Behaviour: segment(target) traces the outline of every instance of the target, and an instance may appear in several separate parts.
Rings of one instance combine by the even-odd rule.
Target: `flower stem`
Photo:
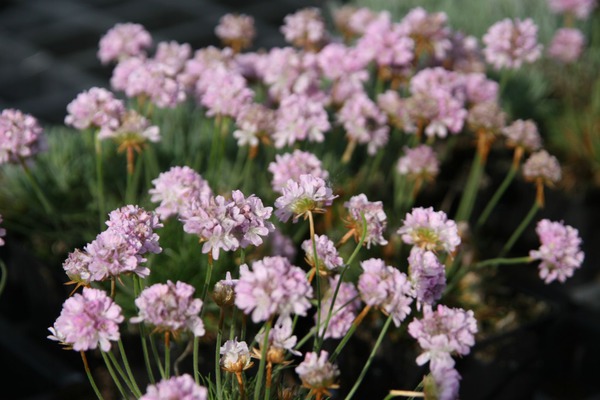
[[[114,370],[108,357],[106,353],[102,351],[101,354],[103,358],[108,371],[112,378],[119,391],[121,394],[122,398],[126,399],[128,397],[127,396],[123,387],[121,383],[116,375]]]
[[[313,255],[313,260],[316,274],[317,302],[317,326],[321,326],[321,317],[320,313],[321,307],[321,295],[320,280],[319,261],[316,248],[315,235],[313,214],[310,210],[307,213],[309,221],[310,233],[310,238],[312,243]],[[313,347],[315,352],[318,352],[321,343],[318,333],[314,338]]]
[[[379,348],[388,329],[393,319],[391,314],[387,319],[367,361],[364,366],[357,380],[349,393],[346,397],[345,400],[351,399],[360,385],[374,358],[378,349]]]
[[[215,354],[215,370],[216,390],[218,399],[222,398],[221,391],[221,379],[220,356],[220,350],[222,339],[222,333],[225,315],[224,311],[224,307],[220,307],[219,320],[217,334]]]
[[[99,400],[103,400],[103,397],[97,386],[93,377],[90,370],[85,353],[84,351],[80,351],[80,353],[84,366],[85,371],[89,381],[95,393]]]
[[[194,377],[196,384],[200,384],[199,363],[199,337],[195,336],[193,340],[193,369]]]
[[[464,192],[461,198],[455,220],[458,221],[468,221],[474,205],[476,196],[484,165],[484,161],[480,152],[476,152],[471,168]]]
[[[272,319],[269,319],[265,324],[265,331],[263,343],[261,347],[261,356],[259,364],[259,367],[256,378],[255,383],[254,400],[259,400],[263,377],[265,370],[266,361],[267,355],[267,351],[269,343],[269,333],[271,329]]]
[[[425,397],[425,393],[423,392],[414,391],[402,390],[390,390],[389,394],[384,398],[384,400],[388,400],[393,398],[396,397],[408,397],[413,398],[417,397],[420,398]]]
[[[119,339],[118,344],[119,351],[128,377],[135,395],[140,398],[141,392],[137,384],[126,355],[122,340]]]
[[[504,246],[499,255],[500,258],[507,254],[511,249],[515,243],[519,238],[525,229],[530,223],[540,208],[539,202],[534,202],[533,206],[517,228]]]
[[[367,305],[355,319],[352,324],[350,328],[346,334],[333,352],[330,357],[330,362],[334,362],[341,352],[345,346],[348,341],[356,330],[372,306]]]
[[[138,387],[137,384],[125,375],[125,373],[118,362],[113,353],[110,351],[106,353],[110,361],[120,377],[127,386],[131,393],[140,398],[141,394]]]
[[[166,379],[170,378],[170,333],[168,330],[165,334],[164,340],[165,344],[164,356],[165,368],[165,375]]]
[[[523,257],[507,258],[498,258],[490,259],[479,262],[474,265],[474,268],[481,268],[489,266],[505,265],[526,264],[533,260],[528,256]]]
[[[479,218],[477,222],[477,227],[481,227],[485,223],[487,219],[510,184],[514,178],[518,168],[518,165],[512,164],[510,169],[503,181],[494,194],[490,200],[482,213]]]

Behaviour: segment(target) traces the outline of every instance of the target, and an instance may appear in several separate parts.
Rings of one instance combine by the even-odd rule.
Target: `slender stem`
[[[222,339],[222,333],[225,315],[224,311],[224,307],[220,307],[219,320],[217,333],[217,337],[215,349],[215,370],[216,390],[218,399],[222,398],[221,391],[221,379],[220,356],[220,350]]]
[[[363,225],[362,233],[361,236],[360,240],[348,260],[346,264],[346,265],[350,266],[358,254],[364,243],[366,239],[367,229],[367,222],[364,213],[361,213],[361,217]]]
[[[128,376],[134,390],[134,394],[138,397],[142,396],[141,395],[141,392],[136,382],[136,380],[133,374],[123,345],[122,340],[119,339],[118,344],[119,351]]]
[[[271,329],[272,319],[269,319],[265,324],[265,328],[264,339],[262,344],[261,353],[261,357],[258,371],[255,382],[254,400],[259,400],[263,377],[265,370],[267,352],[269,341],[269,333]]]
[[[508,253],[519,238],[525,229],[530,223],[537,213],[540,207],[538,202],[534,202],[533,206],[517,228],[504,246],[501,252],[500,251],[499,257],[502,257]]]
[[[531,257],[525,256],[526,257],[504,258],[500,258],[490,259],[479,262],[474,265],[474,268],[481,268],[489,266],[505,265],[526,264],[532,261]]]
[[[512,164],[510,169],[503,181],[494,194],[490,200],[482,213],[479,218],[477,222],[477,226],[480,227],[485,223],[487,219],[510,184],[514,178],[516,173],[518,169],[518,165]]]
[[[166,379],[170,378],[170,333],[171,332],[167,331],[164,336],[165,348],[164,353],[165,371],[165,375]]]
[[[163,366],[157,349],[156,344],[154,340],[154,337],[151,333],[149,336],[151,348],[155,362],[159,369],[159,373],[160,373],[162,379],[166,379],[166,377],[165,370]]]
[[[0,270],[1,274],[0,281],[0,296],[1,296],[5,288],[7,280],[7,270],[6,266],[2,260],[0,260]]]
[[[119,391],[120,392],[123,399],[127,399],[127,396],[125,391],[120,381],[116,375],[115,372],[107,355],[105,352],[101,352],[104,361],[108,371],[112,378]]]
[[[272,362],[268,361],[267,360],[266,373],[266,386],[264,400],[269,400],[270,396],[271,387],[272,379]]]
[[[47,215],[54,216],[54,209],[50,203],[47,199],[39,185],[33,176],[30,170],[25,161],[22,157],[19,157],[19,161],[24,171],[26,176],[32,187],[35,193],[42,205]]]
[[[350,328],[346,334],[333,352],[330,357],[330,362],[333,362],[339,355],[345,346],[348,341],[356,330],[372,306],[367,305],[355,319],[352,324]]]
[[[468,221],[474,205],[476,196],[484,166],[484,161],[480,153],[476,152],[471,168],[464,192],[461,198],[455,220],[458,221]]]
[[[96,172],[97,188],[97,197],[99,217],[100,230],[102,231],[104,228],[104,224],[106,216],[104,192],[103,175],[102,148],[102,141],[98,138],[98,134],[93,132],[94,137],[95,151]]]
[[[144,362],[149,379],[150,383],[155,384],[155,378],[152,370],[152,366],[150,360],[147,341],[147,333],[146,328],[142,323],[140,326],[140,336],[142,347]]]
[[[380,346],[387,331],[393,319],[391,314],[387,319],[367,361],[364,366],[357,380],[349,393],[345,399],[348,400],[352,398],[360,385],[370,366],[375,356],[377,351]]]
[[[199,362],[199,337],[195,336],[193,340],[193,370],[195,382],[200,385]]]
[[[350,139],[344,152],[341,160],[343,164],[347,164],[349,162],[356,147],[357,143],[354,139]]]
[[[243,400],[245,399],[245,391],[243,377],[241,372],[237,372],[235,373],[239,388],[240,395],[240,399]]]
[[[99,400],[103,400],[103,397],[97,386],[93,377],[90,370],[85,353],[84,351],[80,351],[80,353],[84,366],[85,371],[89,381],[95,393]]]
[[[414,391],[402,390],[390,390],[389,394],[383,399],[386,400],[396,397],[409,397],[413,398],[417,397],[420,398],[425,397],[425,393],[423,392]]]
[[[213,266],[213,259],[211,253],[209,253],[208,256],[208,268],[206,272],[204,285],[203,286],[201,296],[202,303],[205,304],[206,298],[208,291],[212,274]],[[200,315],[201,319],[207,307],[203,307]]]
[[[120,377],[125,383],[127,387],[135,396],[140,397],[141,393],[138,388],[136,384],[131,381],[125,374],[114,354],[110,351],[106,353],[110,361]]]
[[[313,214],[310,210],[306,213],[308,214],[310,231],[310,238],[312,243],[313,255],[313,261],[316,273],[316,285],[317,291],[316,295],[317,299],[317,326],[321,326],[321,293],[320,280],[319,261],[316,248],[315,235]],[[321,343],[318,333],[314,338],[313,348],[315,352],[318,352]]]

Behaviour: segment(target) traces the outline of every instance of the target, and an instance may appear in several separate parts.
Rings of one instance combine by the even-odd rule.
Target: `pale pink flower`
[[[115,98],[112,92],[102,88],[93,87],[87,91],[80,93],[75,100],[68,104],[67,108],[68,114],[65,118],[65,124],[72,126],[80,130],[86,129],[92,127],[104,130],[112,131],[118,128],[122,116],[125,112],[125,104],[119,99]]]
[[[533,181],[541,178],[547,185],[552,185],[558,182],[562,177],[562,173],[560,165],[556,157],[552,156],[545,150],[540,150],[530,155],[523,165],[523,174],[525,179]]]
[[[205,334],[204,324],[198,315],[200,312],[203,304],[202,300],[193,297],[195,291],[194,287],[186,283],[178,281],[174,283],[169,280],[166,284],[159,283],[145,288],[136,299],[135,303],[139,311],[138,315],[130,320],[133,323],[137,323],[144,322],[154,327],[159,331],[177,333],[183,331],[190,331],[194,336],[199,337]]]
[[[160,131],[158,126],[150,125],[150,121],[138,113],[134,110],[128,110],[123,116],[117,129],[110,131],[99,131],[98,138],[102,140],[107,139],[113,139],[119,144],[127,143],[131,145],[135,143],[136,145],[140,146],[148,142],[156,142],[160,141]]]
[[[220,18],[219,23],[215,29],[215,34],[225,45],[233,47],[239,46],[239,50],[249,47],[256,34],[254,18],[248,15],[242,14],[233,14],[229,13],[224,15]]]
[[[449,133],[456,134],[461,132],[468,113],[464,106],[464,101],[454,96],[451,92],[446,89],[438,87],[439,88],[433,88],[427,93],[419,91],[411,97],[407,99],[407,106],[410,117],[415,121],[420,121],[426,125],[424,132],[428,137],[436,137],[445,138]]]
[[[313,291],[307,279],[305,272],[300,268],[291,264],[285,257],[266,257],[252,263],[252,270],[245,263],[240,268],[240,277],[235,289],[236,298],[235,305],[247,314],[251,313],[253,322],[265,321],[275,315],[286,316],[293,314],[304,316],[311,306],[309,301],[313,295]]]
[[[169,379],[164,379],[154,385],[149,385],[145,394],[139,400],[208,400],[208,389],[202,386],[196,384],[192,376],[185,374],[184,375],[172,377]]]
[[[506,138],[508,147],[521,147],[530,152],[536,151],[540,149],[542,144],[542,140],[535,122],[531,120],[514,120],[514,122],[503,129],[502,132]]]
[[[284,35],[286,41],[298,47],[309,48],[314,48],[319,46],[326,38],[326,27],[319,8],[306,8],[296,12],[296,13],[285,16],[283,25],[280,30]]]
[[[410,80],[409,87],[412,94],[422,93],[425,94],[429,93],[435,90],[443,90],[458,100],[464,101],[464,88],[463,75],[459,73],[445,69],[441,67],[435,67],[431,68],[425,68],[416,73]]]
[[[333,191],[326,183],[323,179],[307,174],[302,174],[297,181],[290,178],[282,189],[282,195],[275,200],[275,205],[276,209],[275,214],[278,219],[282,222],[287,222],[292,216],[295,223],[300,216],[304,216],[308,212],[324,212],[323,207],[330,206],[337,195],[333,195]]]
[[[315,235],[314,240],[315,240],[316,254],[321,272],[326,271],[333,272],[340,268],[343,264],[343,260],[339,255],[334,243],[325,235]],[[305,253],[305,259],[309,265],[315,267],[314,253],[313,248],[312,241],[308,239],[301,244],[302,249]]]
[[[369,60],[360,57],[360,52],[353,48],[340,43],[335,42],[327,45],[317,53],[317,62],[324,76],[332,80],[336,80],[343,79],[345,76],[362,71],[366,68]],[[366,78],[362,81],[367,81]]]
[[[500,107],[496,101],[489,101],[487,102],[478,103],[469,109],[467,119],[468,128],[475,132],[482,131],[491,134],[499,134],[506,125],[506,114]]]
[[[71,281],[71,282],[81,286],[87,286],[93,280],[92,275],[89,269],[91,258],[86,252],[76,249],[68,255],[67,259],[63,263],[63,269]]]
[[[423,304],[433,305],[438,300],[442,297],[443,292],[446,287],[446,278],[445,267],[440,262],[435,254],[430,251],[421,249],[417,247],[413,247],[408,258],[409,268],[409,276],[415,290],[415,294],[418,308]]]
[[[244,106],[251,103],[254,93],[247,85],[246,80],[239,73],[221,66],[206,70],[196,84],[196,92],[200,102],[208,110],[207,115],[211,116],[220,115],[222,116],[237,117]]]
[[[268,137],[274,132],[275,126],[275,112],[260,103],[249,103],[242,106],[236,116],[236,125],[237,129],[233,132],[233,137],[237,139],[238,146],[258,146],[260,137]]]
[[[142,265],[145,260],[140,254],[141,244],[128,241],[126,237],[110,229],[108,229],[98,235],[95,240],[85,246],[84,250],[90,257],[88,269],[92,276],[92,281],[101,281],[110,278],[116,277],[122,274],[134,273],[143,278],[148,276],[150,272],[148,268]]]
[[[303,384],[303,386],[307,387],[316,392],[326,393],[327,388],[334,387],[336,378],[338,377],[340,373],[338,368],[328,361],[328,352],[321,350],[320,354],[312,352],[308,352],[305,354],[305,358],[295,369]]]
[[[538,28],[530,17],[524,20],[507,18],[492,25],[483,37],[483,41],[486,46],[483,51],[487,62],[493,66],[496,70],[505,69],[519,69],[524,63],[533,63],[541,56],[542,46],[538,43],[537,34]]]
[[[366,226],[365,243],[368,249],[373,244],[383,246],[387,245],[388,241],[383,236],[387,226],[387,216],[383,208],[383,203],[379,201],[370,202],[365,194],[360,194],[350,198],[344,205],[348,211],[347,226],[354,230],[354,234],[356,241],[363,236],[363,215],[366,222]]]
[[[413,178],[419,177],[428,180],[434,179],[439,174],[439,161],[436,154],[431,146],[423,144],[414,148],[404,147],[404,155],[398,160],[397,167],[398,174],[407,175]]]
[[[488,79],[484,73],[477,73],[476,72],[463,74],[461,77],[462,83],[464,86],[466,97],[466,102],[472,105],[475,104],[487,102],[498,102],[499,84],[495,81]]]
[[[154,59],[157,63],[159,68],[163,71],[166,76],[174,78],[183,70],[186,63],[191,56],[192,50],[190,44],[186,43],[181,44],[175,41],[171,41],[169,42],[160,42],[158,43]]]
[[[269,172],[273,173],[273,177],[271,184],[274,191],[281,193],[283,188],[289,179],[298,180],[300,175],[307,174],[320,178],[324,180],[328,179],[329,175],[327,171],[322,169],[322,163],[314,154],[299,150],[295,150],[291,153],[275,154],[275,161],[270,163],[268,167]]]
[[[333,11],[333,18],[337,29],[349,37],[362,35],[364,33],[365,29],[373,20],[377,18],[377,14],[372,10],[366,7],[358,7],[347,5],[336,7]]]
[[[557,30],[551,41],[548,50],[548,56],[562,63],[571,63],[577,61],[582,53],[585,42],[585,38],[583,34],[580,30],[572,28],[562,28]]]
[[[104,65],[112,61],[119,61],[126,58],[132,57],[145,56],[145,50],[152,46],[152,38],[142,25],[131,23],[119,23],[109,30],[100,40],[99,45],[98,57]]]
[[[548,4],[550,9],[555,13],[560,14],[570,14],[581,20],[587,19],[597,5],[597,0],[548,0]]]
[[[279,317],[269,332],[268,344],[269,352],[274,351],[283,353],[288,350],[292,354],[298,356],[302,354],[298,351],[294,350],[297,342],[297,337],[291,333],[293,333],[293,323],[290,316],[286,315]],[[261,348],[264,343],[264,330],[262,330],[256,335],[255,340]]]
[[[429,361],[431,371],[447,368],[451,368],[455,365],[451,354],[467,355],[475,342],[474,336],[477,332],[477,324],[472,310],[466,311],[459,308],[450,308],[440,304],[434,311],[430,305],[424,305],[423,310],[423,318],[413,320],[408,326],[408,333],[418,341],[424,352],[419,355],[416,360],[418,365],[423,365]]]
[[[400,23],[402,27],[415,42],[415,49],[417,53],[424,52],[428,53],[438,59],[444,59],[452,47],[452,43],[450,39],[450,29],[447,25],[447,15],[443,12],[429,13],[424,9],[420,7],[416,7],[408,12],[404,17]]]
[[[339,275],[329,279],[330,286],[325,294],[321,302],[321,307],[319,311],[321,324],[324,324],[331,308],[332,312],[330,320],[324,335],[324,339],[330,338],[339,339],[343,337],[349,330],[352,324],[355,319],[361,304],[359,294],[353,283],[347,282],[340,282],[338,292],[332,309],[332,301],[334,293],[339,281]],[[324,326],[320,328],[319,334],[323,335]],[[318,319],[315,315],[315,323]]]
[[[185,210],[189,207],[194,200],[198,201],[203,204],[206,204],[212,196],[212,191],[207,182],[194,170],[186,166],[176,166],[167,171],[161,173],[157,178],[152,181],[153,186],[149,191],[152,202],[160,202],[160,205],[155,210],[161,219],[166,219],[174,215],[186,214]]]
[[[396,24],[391,21],[390,13],[383,12],[366,27],[364,35],[357,42],[356,47],[359,54],[363,54],[362,57],[369,60],[374,60],[379,67],[388,67],[394,69],[400,69],[408,66],[414,58],[414,51],[415,43],[408,35],[408,29],[399,24]]]
[[[215,68],[222,67],[228,69],[233,62],[233,58],[234,54],[231,48],[226,48],[222,49],[212,46],[208,46],[198,50],[194,53],[194,57],[186,61],[182,72],[177,77],[177,81],[183,85],[187,91],[192,92],[194,91],[199,78],[204,75],[205,71]]]
[[[459,395],[459,388],[461,376],[455,368],[445,366],[447,367],[439,367],[431,371],[431,375],[432,379],[435,384],[435,398],[439,400],[456,400]],[[426,396],[428,396],[427,390],[425,388]]]
[[[220,349],[221,358],[219,362],[222,369],[226,371],[235,373],[240,372],[251,367],[253,365],[249,349],[247,343],[244,341],[237,341],[237,339],[227,340]]]
[[[275,148],[282,148],[287,145],[292,145],[297,142],[307,140],[313,142],[324,142],[324,133],[331,128],[325,108],[323,103],[310,98],[304,95],[292,94],[283,98],[277,111],[276,117],[275,130],[272,136],[275,143]]]
[[[18,163],[27,158],[32,157],[45,149],[46,144],[42,129],[37,120],[32,116],[15,109],[4,109],[0,115],[0,165],[6,163]]]
[[[104,291],[98,289],[84,288],[82,294],[76,293],[65,301],[60,315],[50,329],[51,335],[47,338],[57,341],[77,351],[83,351],[92,350],[98,347],[105,352],[109,351],[111,347],[111,341],[118,341],[120,338],[119,325],[124,318],[121,312],[121,307],[114,302]]]
[[[281,256],[286,258],[289,260],[294,260],[297,253],[297,249],[295,244],[291,238],[287,236],[282,233],[276,228],[269,237],[270,247],[270,256]]]
[[[391,125],[406,133],[415,133],[416,129],[415,122],[411,116],[409,110],[407,99],[400,97],[399,91],[393,90],[387,90],[384,92],[377,95],[377,105],[386,115],[390,125]]]
[[[337,115],[338,122],[343,125],[349,140],[354,141],[360,144],[367,144],[368,148],[368,154],[373,155],[381,148],[387,144],[389,137],[389,128],[386,115],[377,106],[363,91],[356,94],[346,101],[343,106],[339,111]]]
[[[156,254],[160,253],[162,249],[159,244],[159,237],[155,230],[163,226],[158,217],[153,213],[145,210],[136,205],[127,205],[109,213],[109,219],[106,223],[110,229],[124,236],[129,243],[134,247],[139,248],[138,254],[144,254],[148,252]]]
[[[412,209],[412,211],[406,214],[402,227],[398,229],[397,233],[401,235],[402,239],[405,243],[414,245],[423,249],[433,251],[444,251],[451,253],[460,245],[461,241],[455,221],[448,219],[446,214],[442,211],[434,211],[432,207],[426,208],[418,207]]]
[[[543,261],[539,264],[540,276],[547,283],[557,280],[560,282],[565,282],[567,278],[571,277],[576,269],[580,267],[584,259],[584,253],[580,250],[581,242],[578,230],[561,222],[553,222],[547,219],[539,220],[536,231],[541,243],[540,249],[530,251],[529,256],[531,259]]]
[[[358,290],[362,299],[367,305],[379,308],[387,315],[391,315],[394,323],[398,327],[411,311],[410,306],[413,300],[414,292],[406,274],[401,272],[392,266],[386,266],[384,260],[373,258],[361,262],[361,266],[363,271],[358,280]]]

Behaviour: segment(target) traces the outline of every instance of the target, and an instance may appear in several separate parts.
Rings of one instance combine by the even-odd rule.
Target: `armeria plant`
[[[85,355],[99,353],[122,399],[321,399],[354,397],[383,343],[406,334],[417,365],[429,367],[418,387],[389,387],[389,396],[450,400],[458,397],[460,377],[454,357],[468,355],[479,333],[477,311],[463,308],[461,293],[464,277],[503,265],[539,262],[539,276],[548,284],[571,277],[584,260],[577,228],[543,218],[535,226],[541,246],[518,258],[510,251],[545,205],[544,191],[561,180],[561,166],[544,148],[535,121],[514,119],[501,108],[503,85],[485,76],[486,66],[499,70],[530,68],[544,54],[533,19],[506,19],[493,25],[480,41],[450,28],[444,13],[429,13],[417,7],[395,22],[388,12],[375,12],[366,8],[344,7],[333,12],[339,35],[328,32],[321,10],[310,8],[287,16],[281,30],[290,46],[258,52],[247,51],[256,32],[250,15],[225,15],[215,32],[227,47],[208,47],[192,52],[190,45],[161,41],[151,56],[152,37],[140,24],[117,24],[100,41],[98,56],[103,64],[114,63],[111,89],[94,88],[82,93],[67,106],[66,124],[86,135],[77,152],[93,159],[89,190],[95,205],[87,210],[90,241],[71,251],[62,265],[73,288],[48,337],[81,354],[86,373],[99,400],[103,398]],[[37,167],[33,157],[46,149],[41,127],[33,117],[9,108],[0,115],[0,163],[19,165],[57,233],[77,222],[61,217],[61,207],[50,199],[35,178],[52,159],[40,155]],[[509,238],[498,237],[498,257],[481,258],[473,249],[473,238],[480,234],[509,186],[519,174],[532,183],[532,208]],[[371,352],[354,382],[342,381],[338,365],[358,329],[374,336]],[[478,191],[489,162],[500,146],[513,153],[505,179],[487,204],[477,208]],[[578,57],[566,42],[582,42],[577,34],[558,32],[548,54],[565,62]],[[442,173],[464,186],[460,196],[434,205],[435,183]],[[474,157],[467,177],[450,170],[453,151],[469,148]],[[549,1],[556,12],[590,13],[593,1]],[[143,359],[139,366],[131,364],[122,336],[137,334]],[[55,133],[61,141],[78,140],[72,131]],[[49,134],[49,153],[56,150]],[[207,343],[214,351],[204,354]],[[1,228],[0,245],[6,242]]]

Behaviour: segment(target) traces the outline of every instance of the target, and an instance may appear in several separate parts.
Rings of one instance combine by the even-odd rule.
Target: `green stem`
[[[518,169],[517,165],[513,164],[509,170],[509,171],[501,184],[498,188],[480,216],[477,222],[477,227],[481,227],[486,221],[490,214],[493,210],[502,196],[505,192],[514,178],[516,173]]]
[[[507,258],[498,258],[490,259],[479,262],[474,265],[474,268],[481,268],[491,266],[504,265],[527,264],[533,260],[528,256],[523,257]]]
[[[315,276],[317,292],[316,294],[317,298],[317,326],[321,326],[321,317],[320,313],[321,307],[321,295],[320,280],[319,261],[316,248],[315,235],[313,215],[311,211],[308,211],[309,224],[310,230],[310,238],[312,243],[313,255],[313,259],[315,270]],[[321,343],[318,333],[314,338],[313,348],[315,352],[318,352]]]
[[[208,268],[206,272],[204,285],[202,289],[201,298],[203,304],[205,304],[206,298],[208,291],[212,274],[213,266],[213,262],[212,257],[209,253]],[[206,309],[206,307],[202,307],[200,318],[203,316]]]
[[[22,157],[19,157],[20,164],[25,172],[26,176],[32,187],[35,193],[43,207],[47,215],[55,217],[54,210],[52,206],[49,202],[35,179],[25,161]]]
[[[195,382],[200,385],[199,362],[199,337],[195,336],[193,340],[193,369]]]
[[[393,319],[391,314],[387,319],[377,340],[366,363],[363,368],[357,380],[349,393],[344,400],[348,400],[352,398],[360,385],[370,366],[375,356],[377,351],[380,346],[387,331]]]
[[[499,257],[502,257],[508,253],[519,238],[525,229],[530,223],[537,213],[540,207],[537,201],[536,201],[526,216],[521,222],[517,228],[504,246],[502,250],[499,255]]]
[[[350,338],[351,338],[364,317],[367,314],[371,307],[367,305],[357,317],[353,323],[348,331],[342,339],[330,357],[330,362],[334,362],[341,352],[347,343]]]
[[[102,151],[102,141],[98,138],[98,134],[93,132],[94,136],[95,152],[96,171],[97,189],[97,197],[99,217],[100,231],[104,230],[105,226],[104,224],[106,216],[105,205],[106,207],[104,193],[103,174]]]
[[[367,230],[367,222],[364,213],[361,213],[361,217],[363,225],[363,227],[360,240],[348,260],[346,264],[348,266],[350,266],[358,254],[364,243],[366,238]]]
[[[6,266],[2,260],[0,260],[0,270],[1,274],[0,281],[0,296],[1,296],[5,288],[7,280],[7,270]]]
[[[217,399],[222,398],[221,389],[221,379],[220,356],[220,350],[222,339],[222,333],[225,314],[224,313],[224,308],[220,307],[219,321],[218,325],[216,345],[215,354],[215,375],[216,385]]]
[[[81,355],[84,366],[85,371],[89,381],[96,395],[99,400],[103,400],[103,397],[97,386],[89,368],[89,367],[86,356],[84,351],[80,351],[80,355]]]
[[[156,344],[154,340],[154,336],[150,333],[149,337],[151,349],[155,362],[159,369],[159,373],[160,373],[162,379],[166,379],[166,377],[165,370],[163,366],[157,349]]]
[[[141,397],[141,392],[137,384],[126,355],[122,340],[119,339],[118,344],[119,351],[128,377],[133,389],[134,393],[137,397]]]
[[[269,334],[271,329],[272,323],[272,319],[269,319],[265,324],[265,330],[263,342],[261,350],[261,358],[259,363],[259,367],[255,382],[254,400],[259,400],[261,388],[263,383],[263,377],[265,370],[266,359],[267,355],[267,351],[269,343]]]
[[[471,168],[464,192],[459,205],[457,213],[455,217],[455,221],[468,221],[472,211],[475,201],[484,166],[484,162],[479,152],[476,152]]]
[[[165,344],[164,357],[165,367],[165,375],[166,379],[169,379],[170,377],[170,332],[166,331],[164,340]]]
[[[127,396],[125,391],[120,381],[116,375],[115,372],[107,355],[105,352],[101,351],[102,356],[108,371],[115,384],[120,392],[123,399],[127,399],[128,396]]]
[[[146,326],[140,325],[140,337],[142,345],[143,354],[144,362],[149,379],[150,383],[153,384],[155,383],[155,378],[152,370],[152,366],[150,360],[147,341],[147,332],[145,327]]]
[[[118,374],[125,383],[130,391],[136,396],[139,397],[142,395],[137,386],[137,384],[125,375],[125,373],[121,367],[113,353],[110,351],[106,353],[113,366],[116,370]]]

